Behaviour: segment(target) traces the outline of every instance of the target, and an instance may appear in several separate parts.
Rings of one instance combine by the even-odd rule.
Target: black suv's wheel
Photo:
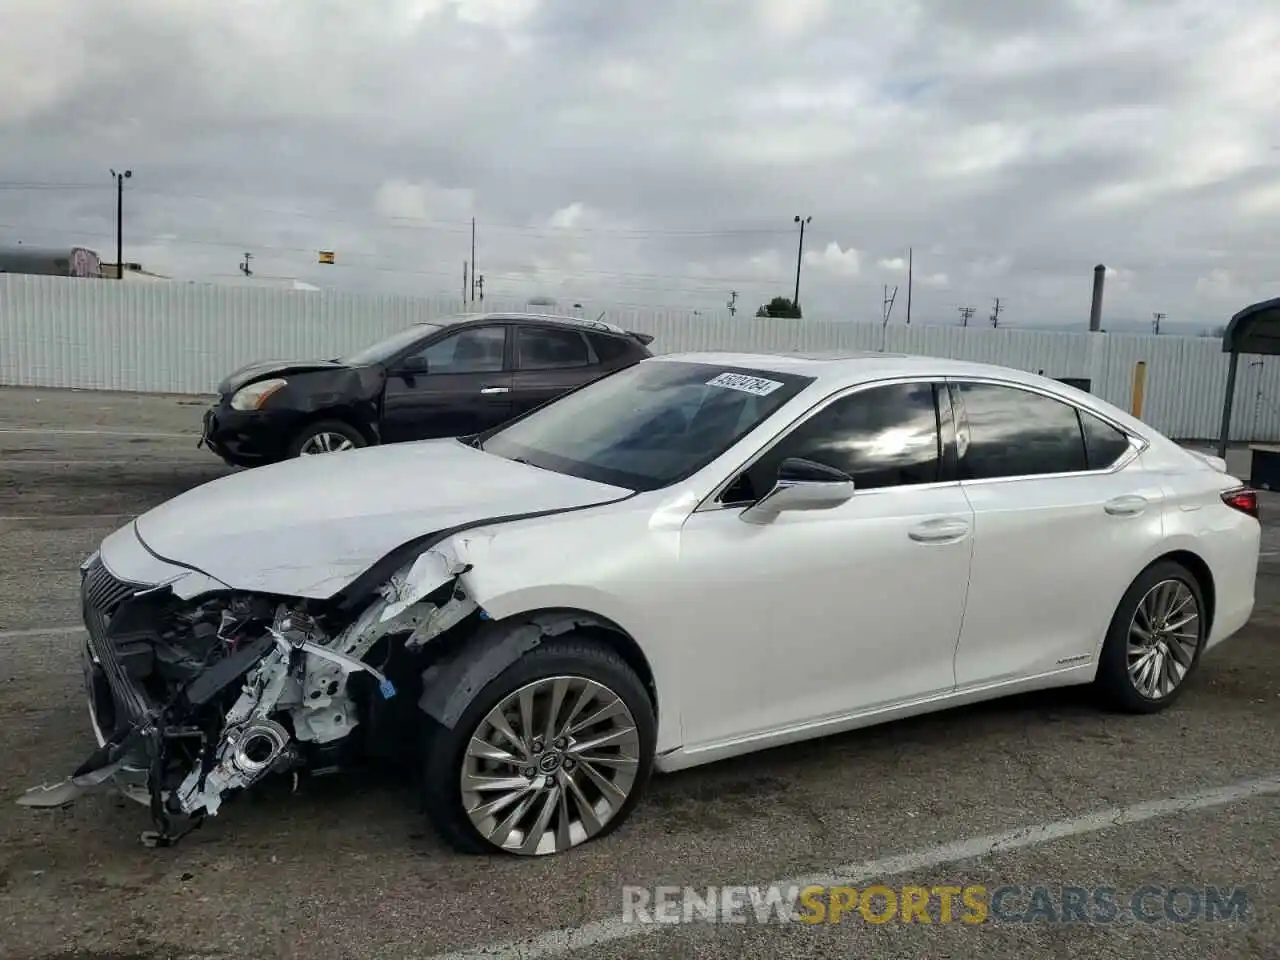
[[[367,445],[366,439],[356,428],[345,422],[338,420],[325,420],[310,424],[299,433],[291,443],[288,452],[289,457],[316,455],[337,452],[359,448]]]
[[[1121,601],[1111,623],[1100,659],[1096,686],[1111,706],[1129,713],[1155,713],[1167,707],[1180,696],[1199,661],[1207,635],[1208,623],[1201,587],[1195,577],[1182,565],[1164,560],[1149,567],[1133,583]]]
[[[656,731],[653,706],[642,682],[620,656],[605,646],[571,633],[534,648],[478,692],[451,730],[433,723],[427,741],[424,790],[427,813],[440,836],[461,853],[555,854],[609,834],[629,816],[647,783],[652,764]]]

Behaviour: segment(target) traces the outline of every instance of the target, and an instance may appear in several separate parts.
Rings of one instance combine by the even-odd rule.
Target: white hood
[[[371,565],[406,541],[452,527],[502,516],[591,505],[624,498],[630,491],[533,467],[488,454],[450,439],[386,445],[315,457],[303,457],[223,477],[193,489],[145,513],[135,521],[138,537],[159,557],[197,569],[237,589],[316,598],[330,597]]]

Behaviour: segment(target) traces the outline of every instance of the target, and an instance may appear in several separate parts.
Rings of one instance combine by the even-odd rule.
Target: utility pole
[[[810,215],[803,218],[799,215],[794,216],[794,222],[800,224],[799,249],[798,248],[796,275],[795,291],[793,299],[793,303],[798,313],[800,304],[799,298],[801,265],[802,264],[805,226],[813,219]]]
[[[727,307],[732,317],[736,315],[736,302],[738,298],[738,294],[736,290],[731,292],[730,298],[727,303]]]
[[[470,299],[473,303],[476,297],[475,280],[476,271],[475,266],[475,246],[476,222],[473,216],[471,223],[471,261],[470,259],[472,278]]]
[[[994,307],[990,318],[993,329],[999,326],[999,316],[1002,309],[1001,302],[1001,298],[998,297],[994,299]]]
[[[483,303],[484,295],[484,277],[482,274],[477,276],[478,294],[478,299]]]
[[[971,306],[963,306],[958,309],[962,319],[962,327],[966,327],[969,325],[969,321],[977,310]]]
[[[887,325],[895,301],[898,288],[896,284],[891,294],[886,283],[883,289],[882,318],[882,327]]]
[[[908,284],[906,312],[906,324],[909,325],[911,321],[912,295],[913,283],[913,248],[909,248],[908,273]]]
[[[244,252],[244,260],[240,265],[240,270],[244,276],[252,276],[252,271],[249,265],[253,255],[249,252]]]
[[[113,168],[110,173],[116,181],[117,189],[116,231],[117,249],[117,279],[122,280],[124,268],[122,250],[123,188],[123,180],[132,177],[132,171],[128,169],[118,174]]]
[[[462,272],[462,299],[464,306],[468,299],[468,270],[469,262],[464,260]]]
[[[1167,317],[1167,314],[1163,312],[1155,312],[1153,315],[1153,332],[1156,336],[1160,334],[1161,321]]]

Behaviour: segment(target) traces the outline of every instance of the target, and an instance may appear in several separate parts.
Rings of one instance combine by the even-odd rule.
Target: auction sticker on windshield
[[[741,374],[723,373],[707,382],[707,385],[724,387],[749,393],[760,396],[766,396],[784,385],[782,382]]]

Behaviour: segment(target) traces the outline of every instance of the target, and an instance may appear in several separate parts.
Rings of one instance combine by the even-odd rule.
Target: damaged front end
[[[82,567],[81,597],[88,636],[83,651],[86,688],[98,749],[64,782],[27,791],[17,802],[28,806],[51,807],[69,804],[85,791],[111,782],[150,809],[156,829],[142,836],[148,845],[168,845],[218,810],[229,797],[275,772],[331,772],[360,754],[387,752],[362,734],[402,710],[416,710],[412,696],[396,698],[397,690],[420,680],[426,643],[483,615],[459,579],[469,569],[436,550],[427,550],[392,576],[357,611],[320,602],[223,590],[183,599],[169,583],[153,587],[116,579],[97,554]]]

